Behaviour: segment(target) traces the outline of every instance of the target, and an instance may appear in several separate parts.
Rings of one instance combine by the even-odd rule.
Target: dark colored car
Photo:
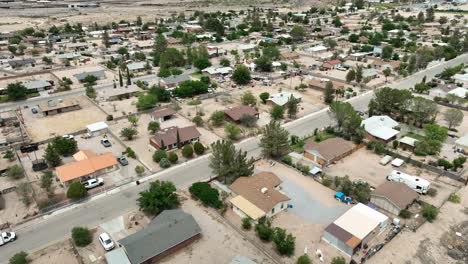
[[[125,156],[121,156],[117,158],[117,161],[123,166],[127,166],[129,163]]]

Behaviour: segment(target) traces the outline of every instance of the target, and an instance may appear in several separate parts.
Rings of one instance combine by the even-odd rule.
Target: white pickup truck
[[[16,235],[15,232],[1,232],[0,230],[0,246],[6,244],[6,243],[14,241],[16,239]]]
[[[84,182],[83,185],[86,189],[91,189],[100,186],[104,184],[104,180],[101,178],[96,178],[94,179],[90,179]]]

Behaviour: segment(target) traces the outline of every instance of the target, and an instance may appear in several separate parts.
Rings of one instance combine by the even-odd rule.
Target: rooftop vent
[[[261,191],[264,195],[268,190],[268,188],[264,187],[262,189],[261,187]]]

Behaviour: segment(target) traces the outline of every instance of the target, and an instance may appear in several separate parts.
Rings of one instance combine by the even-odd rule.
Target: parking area
[[[76,98],[80,105],[80,109],[49,116],[44,116],[40,113],[34,114],[31,109],[22,109],[21,111],[27,131],[33,142],[42,141],[55,136],[68,134],[85,129],[87,125],[106,119],[106,115],[86,98],[82,96]]]

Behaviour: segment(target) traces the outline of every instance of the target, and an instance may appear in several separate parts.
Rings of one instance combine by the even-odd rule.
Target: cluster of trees
[[[46,148],[45,152],[43,156],[44,160],[48,163],[48,165],[52,167],[56,167],[60,165],[62,161],[61,159],[61,155],[67,155],[75,153],[78,150],[77,143],[74,139],[62,137],[58,136],[49,142]]]
[[[364,132],[361,126],[362,119],[357,112],[356,112],[351,104],[347,102],[335,102],[330,105],[330,110],[334,119],[336,120],[338,128],[338,132],[342,134],[343,137],[347,139],[351,139],[359,144],[361,142],[364,136]],[[331,131],[334,133],[336,131]]]
[[[205,82],[194,80],[183,81],[173,92],[174,94],[175,95],[182,98],[191,97],[208,92],[208,86]]]
[[[295,237],[291,234],[286,232],[286,230],[278,227],[274,228],[271,225],[271,221],[265,218],[261,218],[255,228],[255,230],[259,238],[263,241],[268,242],[272,241],[275,245],[277,251],[282,255],[290,256],[294,254],[295,248]]]
[[[192,184],[190,188],[189,187],[189,192],[195,197],[203,202],[205,205],[219,209],[222,205],[222,201],[219,198],[219,193],[216,189],[211,187],[209,183],[205,182],[197,182],[193,184]]]
[[[152,215],[157,215],[165,210],[174,209],[180,205],[180,201],[178,196],[176,193],[176,188],[172,182],[164,181],[158,181],[151,182],[149,189],[139,193],[139,197],[137,201],[140,208],[145,212]]]

